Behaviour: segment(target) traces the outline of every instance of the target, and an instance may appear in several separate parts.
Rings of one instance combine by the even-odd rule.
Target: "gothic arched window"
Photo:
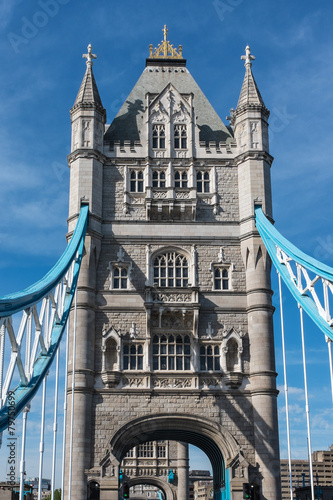
[[[144,182],[144,178],[143,171],[139,170],[131,170],[130,173],[130,191],[133,192],[143,192]]]
[[[189,268],[188,259],[183,255],[174,251],[168,251],[155,257],[153,262],[154,274],[154,283],[159,287],[184,287],[188,285]]]
[[[217,265],[214,269],[214,289],[217,290],[227,290],[230,288],[229,281],[229,272],[228,268],[222,267],[217,267]]]
[[[209,345],[202,345],[200,348],[200,371],[220,371],[220,351],[219,346]]]
[[[161,124],[154,124],[152,130],[152,145],[153,149],[164,149],[165,147],[165,125]]]
[[[155,335],[153,338],[153,370],[175,370],[179,371],[191,369],[191,351],[190,338],[187,334],[186,336],[176,335],[178,336],[162,334],[164,335]]]
[[[196,178],[197,182],[197,192],[200,193],[209,193],[210,191],[210,176],[208,171],[198,171],[197,174]]]
[[[143,347],[140,343],[139,345],[133,344],[125,344],[123,348],[123,366],[124,370],[143,370]]]
[[[166,178],[165,171],[163,170],[153,170],[152,179],[152,186],[156,188],[164,188],[166,185]]]
[[[187,149],[187,126],[178,124],[179,125],[174,125],[174,148],[177,149]]]
[[[115,289],[127,289],[128,287],[128,266],[114,265],[113,268],[113,279],[112,288]]]
[[[175,183],[175,188],[187,188],[188,186],[188,179],[187,172],[185,171],[181,171],[183,172],[177,170],[174,175]]]

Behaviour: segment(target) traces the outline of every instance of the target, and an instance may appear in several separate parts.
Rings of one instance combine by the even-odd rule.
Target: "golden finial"
[[[164,27],[162,31],[163,31],[164,35],[164,41],[167,41],[167,34],[168,32],[167,25],[164,25]]]
[[[168,32],[167,25],[164,25],[163,32],[164,36],[164,40],[153,50],[153,46],[154,45],[150,44],[149,49],[149,58],[154,59],[154,58],[175,59],[183,59],[182,54],[182,46],[179,44],[178,53],[176,47],[175,49],[171,43],[167,39],[167,34]]]

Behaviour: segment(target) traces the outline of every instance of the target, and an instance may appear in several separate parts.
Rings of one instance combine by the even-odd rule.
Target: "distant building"
[[[333,486],[318,486],[319,491],[317,490],[317,486],[315,486],[315,499],[324,500],[332,500],[333,496]],[[295,489],[295,499],[298,500],[310,500],[311,498],[311,489],[310,485],[305,487],[299,487]]]
[[[32,499],[35,500],[38,498],[39,479],[40,478],[36,477],[25,481],[25,484],[30,486],[31,488],[32,486]],[[43,478],[41,484],[42,489],[42,493],[41,498],[43,499],[50,495],[51,491],[51,481],[52,480]]]
[[[19,498],[20,484],[18,483],[13,485],[6,482],[0,482],[0,500],[19,500]],[[31,488],[28,484],[24,483],[25,500],[31,500],[32,498],[31,492]]]
[[[333,445],[331,445],[329,450],[315,451],[312,454],[313,473],[315,485],[320,485],[327,494],[326,488],[333,487]],[[310,479],[309,464],[308,460],[298,460],[292,459],[292,474],[293,490],[297,489],[300,500],[306,499],[307,488],[310,484]],[[287,459],[283,459],[281,462],[281,474],[282,500],[290,500],[290,495],[289,465]],[[328,498],[332,499],[332,495]]]
[[[194,470],[189,472],[189,500],[209,500],[214,498],[213,478],[209,470]]]

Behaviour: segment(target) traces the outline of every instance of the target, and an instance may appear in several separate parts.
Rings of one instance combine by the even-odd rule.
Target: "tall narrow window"
[[[163,441],[161,441],[157,443],[157,457],[160,458],[166,458],[166,443]]]
[[[187,126],[185,125],[174,125],[174,148],[177,149],[187,149]]]
[[[185,171],[175,171],[174,180],[175,178],[175,188],[187,188],[188,186],[188,181],[187,172]]]
[[[152,179],[152,184],[154,188],[164,188],[166,185],[166,175],[164,170],[153,170]]]
[[[142,171],[135,170],[131,170],[130,173],[130,191],[133,192],[143,192],[143,180],[144,176]]]
[[[201,171],[197,172],[197,192],[202,193],[202,192],[207,193],[211,192],[210,191],[210,176],[208,171]]]
[[[220,351],[218,346],[209,345],[205,346],[203,344],[200,348],[200,371],[220,371]]]
[[[219,267],[215,267],[214,272],[214,289],[217,290],[228,290],[229,288],[229,271],[227,268]]]
[[[127,289],[128,287],[128,269],[127,267],[119,266],[114,266],[113,269],[113,288],[116,289]]]
[[[153,149],[165,149],[165,125],[161,124],[155,124],[153,125],[152,136],[152,145]]]
[[[173,370],[182,371],[191,369],[191,353],[190,338],[188,335],[184,336],[178,335],[177,336],[171,335],[155,335],[153,338],[153,370]]]
[[[123,366],[124,370],[143,370],[143,346],[134,344],[125,344],[123,348]]]
[[[154,272],[154,284],[160,287],[184,287],[188,285],[189,267],[188,261],[185,256],[173,251],[170,251],[156,256],[153,262]]]

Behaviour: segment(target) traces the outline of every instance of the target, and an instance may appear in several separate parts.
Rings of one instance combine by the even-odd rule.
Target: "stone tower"
[[[128,485],[146,483],[161,488],[167,500],[187,500],[188,487],[186,443],[193,444],[205,452],[210,460],[214,478],[214,499],[242,499],[243,483],[253,483],[257,498],[271,500],[280,499],[279,461],[274,350],[270,280],[270,262],[255,226],[254,205],[259,202],[267,216],[272,216],[270,174],[272,159],[268,151],[268,113],[252,75],[250,48],[246,48],[244,80],[236,110],[232,111],[230,127],[225,126],[187,69],[181,46],[177,49],[169,43],[165,26],[163,39],[156,49],[151,46],[145,69],[112,123],[108,125],[92,70],[94,55],[88,46],[86,73],[71,113],[72,130],[69,231],[73,230],[82,201],[89,204],[90,215],[77,296],[75,387],[72,474],[72,500],[89,498],[89,486],[93,484],[102,500],[122,498],[124,485],[121,481],[120,463],[132,448],[153,441],[169,440],[178,442],[178,467],[175,479],[176,489],[165,486],[157,472],[150,476],[131,479]],[[69,399],[70,403],[73,366],[69,361]],[[72,317],[70,345],[74,342]]]

